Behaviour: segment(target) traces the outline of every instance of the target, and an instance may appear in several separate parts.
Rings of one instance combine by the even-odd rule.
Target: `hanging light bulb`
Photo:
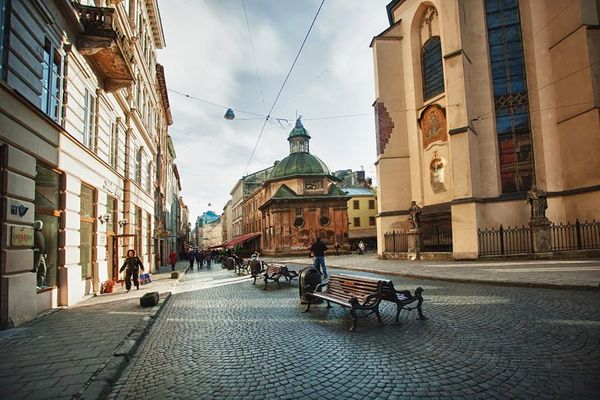
[[[233,120],[235,117],[234,111],[230,108],[228,108],[224,116],[225,119],[229,120]]]

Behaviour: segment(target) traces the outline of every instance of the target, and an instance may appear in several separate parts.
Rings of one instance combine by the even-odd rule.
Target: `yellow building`
[[[594,0],[576,0],[568,3],[551,0],[469,0],[394,0],[387,5],[390,27],[374,38],[371,44],[374,54],[376,89],[377,181],[379,186],[378,247],[383,253],[386,232],[409,229],[408,209],[412,200],[422,208],[421,221],[424,238],[439,240],[432,250],[448,252],[454,259],[475,259],[481,256],[481,229],[529,224],[530,215],[526,192],[535,184],[547,193],[548,205],[546,216],[555,223],[596,218],[600,215],[600,109],[600,30],[600,4]]]
[[[364,187],[365,188],[341,188],[347,195],[352,197],[347,201],[347,206],[349,229],[349,242],[352,250],[356,249],[357,244],[362,240],[369,249],[373,249],[376,244],[377,238],[376,220],[377,212],[377,201],[376,194],[372,189]]]

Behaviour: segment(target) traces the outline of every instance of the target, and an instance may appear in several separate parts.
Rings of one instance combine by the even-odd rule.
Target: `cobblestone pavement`
[[[114,356],[122,350],[130,349],[132,339],[147,329],[148,317],[156,313],[156,309],[140,308],[139,297],[149,291],[159,291],[164,298],[164,293],[176,282],[162,276],[155,275],[156,280],[148,285],[143,285],[139,291],[135,289],[127,293],[119,288],[115,293],[101,295],[84,301],[71,308],[57,310],[20,327],[0,332],[0,399],[49,399],[62,398],[69,399],[81,397],[83,393],[90,394],[99,393],[104,389],[95,384],[92,388],[93,377],[104,377],[109,371],[119,373],[113,369],[122,369],[121,361],[126,362],[124,358]],[[188,262],[177,264],[177,270],[185,272]]]
[[[511,399],[518,398],[597,398],[600,391],[600,292],[506,287],[392,278],[397,287],[412,289],[421,285],[424,289],[426,322],[417,320],[415,313],[402,312],[399,325],[394,323],[395,305],[382,303],[383,326],[373,316],[359,321],[357,333],[349,333],[350,320],[348,311],[339,307],[316,306],[304,314],[298,300],[298,284],[269,285],[267,290],[227,271],[214,271],[186,275],[110,394],[111,399],[135,398],[154,399],[308,399],[485,398]]]
[[[384,274],[390,274],[419,279],[430,279],[477,283],[490,283],[504,285],[569,288],[600,288],[600,259],[587,259],[565,260],[560,259],[544,260],[467,261],[428,261],[386,260],[378,259],[376,254],[369,253],[362,255],[353,254],[336,256],[328,254],[326,261],[328,266]],[[312,263],[309,257],[284,257],[276,261],[305,264]],[[264,258],[268,261],[273,259]]]

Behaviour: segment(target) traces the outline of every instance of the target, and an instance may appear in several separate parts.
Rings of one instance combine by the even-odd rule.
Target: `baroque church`
[[[336,185],[341,180],[334,176],[324,162],[310,153],[309,144],[311,137],[299,118],[288,136],[290,154],[274,166],[268,179],[244,202],[244,225],[251,228],[250,230],[261,234],[261,250],[267,255],[299,254],[306,255],[312,242],[319,236],[332,250],[336,242],[343,248],[348,248],[348,227],[347,204],[349,197]]]

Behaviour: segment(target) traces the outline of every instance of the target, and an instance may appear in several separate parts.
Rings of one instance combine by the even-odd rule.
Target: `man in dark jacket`
[[[328,250],[327,246],[323,243],[319,237],[318,237],[311,247],[310,250],[314,257],[314,261],[313,266],[317,269],[322,273],[324,278],[328,277],[327,271],[325,263],[325,251]]]
[[[135,250],[131,249],[127,253],[127,257],[124,263],[119,272],[123,272],[124,269],[126,273],[125,283],[127,292],[129,292],[131,288],[131,280],[133,277],[134,284],[139,291],[139,283],[138,278],[140,269],[144,272],[144,267],[141,261],[135,254]]]

